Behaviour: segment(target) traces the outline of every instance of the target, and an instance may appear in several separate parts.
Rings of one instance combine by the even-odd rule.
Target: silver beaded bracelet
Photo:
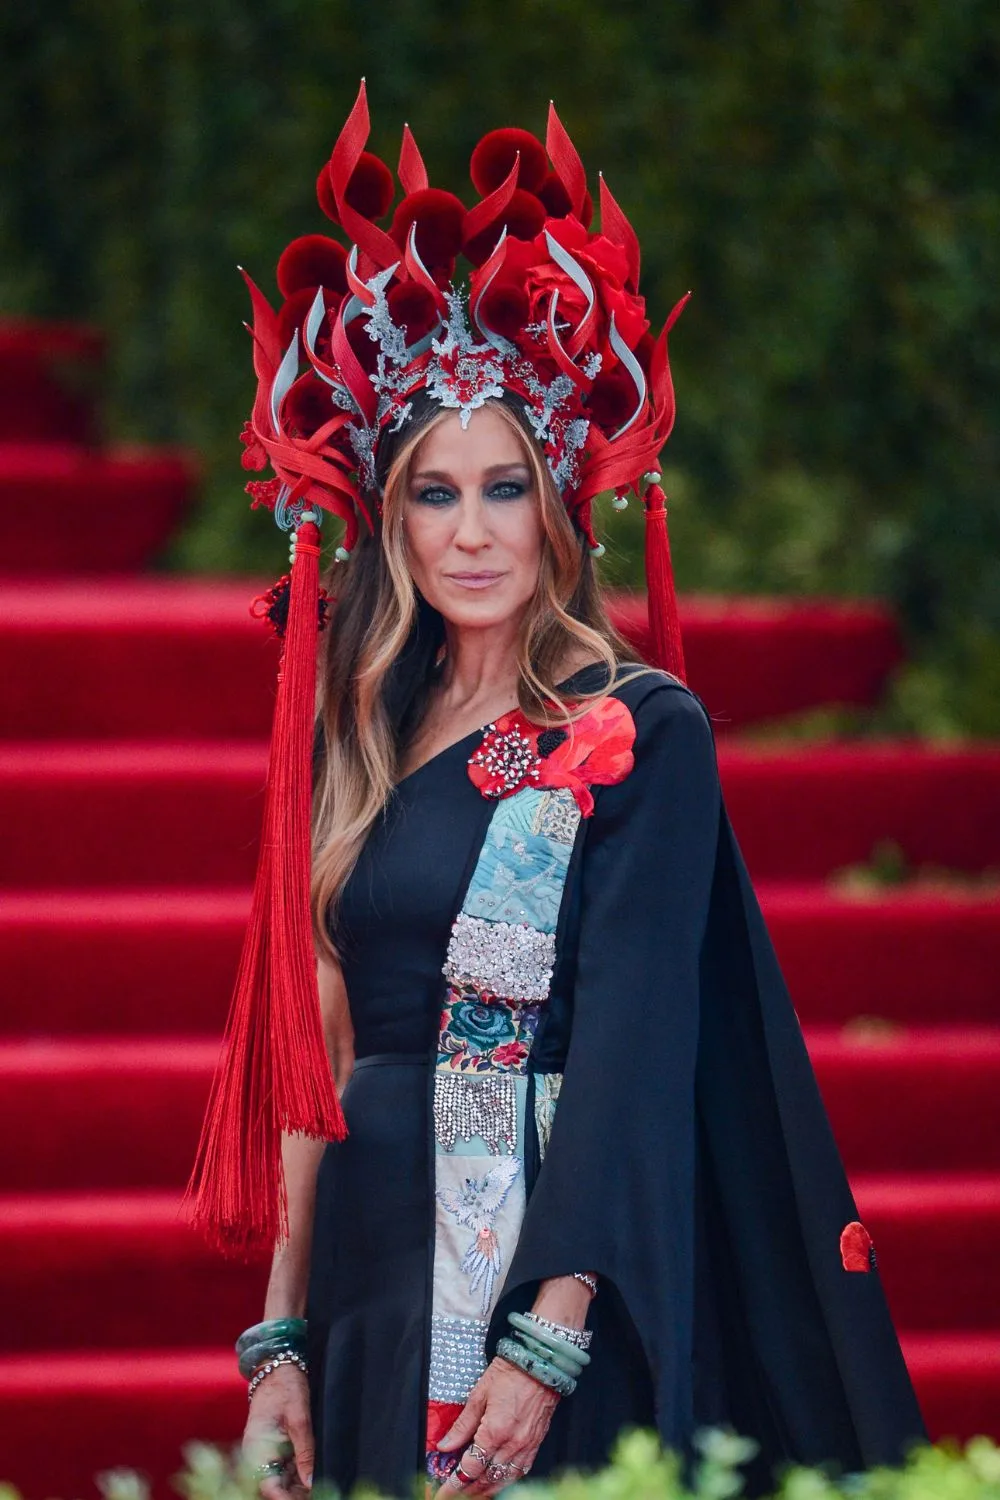
[[[281,1365],[295,1365],[304,1375],[308,1376],[308,1365],[303,1356],[294,1351],[284,1351],[274,1356],[257,1370],[250,1381],[248,1387],[248,1401],[252,1399],[256,1390],[266,1377]]]
[[[593,1330],[579,1329],[555,1322],[529,1310],[522,1315],[532,1322],[561,1336],[568,1342],[585,1351],[589,1349],[593,1338]]]

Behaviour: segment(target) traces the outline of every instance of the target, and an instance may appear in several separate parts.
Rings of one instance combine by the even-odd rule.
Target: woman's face
[[[495,410],[487,406],[473,410],[467,429],[462,429],[458,413],[450,413],[430,431],[413,452],[404,501],[403,525],[410,571],[421,594],[447,621],[458,627],[487,628],[518,618],[530,602],[538,581],[544,537],[539,498],[519,436]]]

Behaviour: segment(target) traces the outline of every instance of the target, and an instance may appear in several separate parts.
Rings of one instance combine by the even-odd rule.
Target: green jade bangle
[[[239,1372],[243,1378],[249,1379],[258,1367],[279,1353],[295,1353],[304,1356],[306,1352],[305,1340],[301,1338],[297,1339],[277,1337],[273,1337],[247,1346],[238,1357]]]
[[[513,1337],[535,1357],[550,1364],[556,1369],[574,1378],[579,1376],[581,1367],[572,1363],[561,1352],[550,1350],[539,1341],[526,1334],[518,1333]]]
[[[551,1354],[574,1362],[574,1366],[568,1373],[577,1374],[592,1361],[588,1353],[561,1336],[544,1327],[533,1322],[519,1313],[511,1312],[508,1316],[508,1322],[523,1337],[530,1338],[542,1346]]]
[[[505,1337],[499,1340],[496,1349],[497,1355],[547,1387],[554,1390],[561,1396],[570,1395],[576,1388],[576,1380],[533,1355],[513,1338]]]
[[[304,1318],[267,1319],[248,1328],[239,1337],[235,1346],[238,1355],[242,1355],[244,1351],[252,1345],[266,1340],[282,1338],[290,1343],[305,1342],[307,1323]]]

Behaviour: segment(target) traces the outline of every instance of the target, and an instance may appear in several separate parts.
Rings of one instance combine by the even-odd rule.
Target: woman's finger
[[[439,1493],[455,1494],[459,1493],[482,1494],[481,1486],[491,1454],[480,1441],[474,1440],[461,1451],[458,1465],[446,1481]]]
[[[465,1406],[453,1425],[438,1443],[438,1449],[442,1451],[452,1451],[457,1448],[465,1447],[473,1437],[482,1417],[486,1403],[486,1396],[477,1385],[470,1393]]]
[[[287,1434],[293,1445],[295,1465],[301,1484],[307,1489],[311,1488],[314,1463],[314,1442],[311,1423],[308,1413],[301,1412],[289,1417],[287,1424]]]

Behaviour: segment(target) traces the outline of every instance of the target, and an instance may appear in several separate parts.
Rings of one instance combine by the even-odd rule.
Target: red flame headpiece
[[[254,487],[256,500],[273,503],[285,525],[311,505],[336,513],[346,523],[342,554],[352,551],[360,522],[372,524],[365,498],[376,494],[373,462],[381,433],[404,424],[411,396],[422,388],[463,416],[504,389],[520,394],[566,507],[596,552],[590,504],[597,493],[614,490],[620,500],[654,471],[676,415],[666,338],[687,298],[677,303],[658,338],[653,338],[639,291],[639,245],[634,231],[607,187],[600,181],[601,233],[589,231],[593,207],[580,157],[551,105],[545,144],[523,129],[501,129],[486,134],[473,151],[470,173],[481,200],[468,210],[454,194],[430,186],[423,160],[407,126],[397,172],[405,192],[386,231],[375,223],[391,206],[395,185],[389,167],[365,149],[370,127],[364,84],[316,185],[321,208],[354,242],[349,246],[313,233],[292,241],[279,259],[277,277],[284,303],[277,314],[251,281],[258,394],[244,437],[248,467],[271,462],[278,482]],[[457,289],[453,280],[459,255],[473,265],[466,289]]]

